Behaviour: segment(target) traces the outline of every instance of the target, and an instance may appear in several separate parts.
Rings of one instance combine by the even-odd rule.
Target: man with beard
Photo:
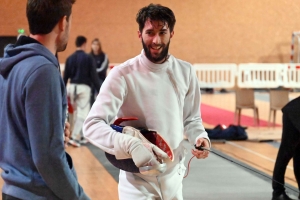
[[[117,160],[131,158],[137,167],[150,166],[154,167],[159,166],[155,154],[159,153],[159,157],[164,158],[167,168],[165,172],[156,177],[120,170],[118,190],[120,200],[136,199],[182,199],[182,182],[185,171],[184,161],[186,152],[182,142],[185,135],[192,145],[210,147],[209,139],[203,126],[200,111],[200,90],[195,72],[191,64],[176,58],[168,53],[170,41],[174,34],[175,16],[169,8],[159,5],[151,4],[139,10],[136,20],[139,25],[138,35],[142,43],[143,47],[141,54],[112,69],[102,86],[99,94],[84,124],[84,135],[91,143],[108,153],[114,155]],[[158,131],[171,147],[174,153],[174,161],[166,159],[164,153],[157,151],[156,146],[152,145],[152,151],[147,149],[147,144],[130,135],[116,132],[109,125],[116,115],[118,118],[127,117],[135,117],[139,120],[125,122],[121,125],[137,127],[144,127]],[[203,159],[208,156],[208,152],[194,149],[191,154]]]
[[[67,105],[66,91],[60,74],[58,61],[54,54],[58,52],[65,50],[69,36],[72,7],[76,0],[66,0],[62,1],[52,0],[28,0],[26,11],[31,36],[21,36],[16,43],[8,45],[5,49],[4,58],[0,60],[0,114],[1,118],[0,125],[1,129],[0,140],[0,166],[3,171],[1,175],[4,181],[4,185],[2,189],[2,200],[26,199],[73,199],[89,199],[78,182],[71,158],[64,150],[70,133],[69,124],[65,124]]]

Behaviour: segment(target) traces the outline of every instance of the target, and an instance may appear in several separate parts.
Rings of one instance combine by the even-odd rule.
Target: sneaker
[[[76,147],[80,147],[81,146],[80,143],[73,139],[70,139],[68,143],[73,146]]]
[[[87,144],[88,143],[88,139],[87,141],[83,136],[79,142],[81,144]]]

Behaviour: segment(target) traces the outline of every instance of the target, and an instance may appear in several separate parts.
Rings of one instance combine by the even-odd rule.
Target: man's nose
[[[161,44],[161,39],[159,35],[160,34],[156,34],[153,39],[153,43],[156,44]]]

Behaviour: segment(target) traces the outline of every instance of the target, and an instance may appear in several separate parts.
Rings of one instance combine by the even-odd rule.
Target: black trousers
[[[284,178],[287,166],[292,157],[293,158],[294,172],[296,180],[298,185],[298,190],[300,187],[300,122],[298,119],[294,119],[293,115],[288,113],[283,113],[282,121],[283,125],[282,130],[282,135],[281,144],[277,156],[273,173],[273,180],[272,184],[273,190],[273,197],[282,194],[285,190],[284,186],[280,184],[285,184]]]
[[[2,194],[2,200],[21,200],[21,199],[13,197],[9,195],[7,195],[3,193]]]

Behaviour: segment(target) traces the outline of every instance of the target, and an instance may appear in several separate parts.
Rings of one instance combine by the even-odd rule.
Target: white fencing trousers
[[[71,83],[67,89],[67,93],[70,98],[71,102],[71,103],[75,109],[74,120],[74,125],[72,133],[72,138],[76,139],[80,133],[85,119],[87,116],[90,110],[90,96],[91,90],[90,86],[83,84],[73,84]]]
[[[136,174],[127,172],[120,170],[118,189],[119,195],[119,200],[160,200],[161,196],[158,182],[156,177],[147,176],[140,174]],[[169,169],[159,178],[161,183],[161,189],[163,193],[163,200],[183,200],[182,191],[182,183],[183,177],[185,173],[186,168],[183,163],[184,163],[184,158],[182,161],[170,169]]]

